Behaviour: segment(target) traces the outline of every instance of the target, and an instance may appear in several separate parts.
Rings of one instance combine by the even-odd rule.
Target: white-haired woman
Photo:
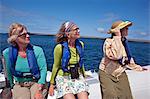
[[[46,78],[47,66],[45,56],[41,47],[30,44],[30,37],[26,27],[23,25],[19,23],[14,23],[10,26],[8,42],[10,43],[10,47],[6,48],[3,52],[3,55],[6,67],[8,79],[10,84],[11,88],[13,88],[13,99],[42,99],[45,97],[46,93],[46,91],[44,87]]]
[[[54,53],[54,61],[50,83],[49,94],[52,96],[54,93],[54,84],[56,84],[57,92],[57,98],[59,98],[63,97],[63,99],[75,99],[75,94],[78,98],[79,99],[88,99],[88,85],[85,80],[84,77],[84,71],[83,58],[83,54],[84,44],[83,42],[79,40],[80,36],[80,32],[79,28],[75,23],[68,21],[62,24],[60,29],[56,36],[57,38],[57,43],[59,43],[55,46]]]

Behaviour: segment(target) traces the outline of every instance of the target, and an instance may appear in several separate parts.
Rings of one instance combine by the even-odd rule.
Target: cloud
[[[2,16],[13,17],[19,17],[17,16],[21,17],[25,17],[31,14],[29,13],[28,13],[21,11],[8,7],[7,7],[3,5],[1,5],[0,13],[2,13]]]
[[[100,33],[107,33],[107,32],[110,27],[107,26],[111,26],[112,22],[115,20],[119,19],[119,16],[117,14],[110,12],[112,13],[107,13],[103,15],[101,19],[98,20],[98,23],[100,23],[100,25],[96,30]],[[106,27],[104,28],[103,28],[101,27]],[[107,28],[108,29],[104,29],[106,28]]]
[[[0,24],[0,32],[7,32],[9,25],[15,22],[18,22],[24,24],[26,27],[27,25],[28,30],[30,30],[30,32],[40,31],[41,32],[56,32],[56,30],[58,23],[56,20],[56,18],[52,17],[44,16],[39,14],[35,14],[34,12],[21,11],[20,9],[16,9],[2,5],[0,6],[1,10],[0,8],[0,12],[2,15],[2,24]],[[51,24],[54,23],[56,24]]]
[[[24,20],[25,22],[28,18],[25,17],[29,16],[29,13],[28,13],[21,11],[8,7],[4,6],[5,5],[0,5],[0,13],[2,14],[1,17],[2,21],[1,22],[0,28],[1,28],[0,32],[7,32],[8,28],[11,23],[18,22],[22,22]]]
[[[138,31],[130,31],[129,33],[129,37],[132,38],[137,39],[141,39],[150,40],[150,34],[148,32]]]
[[[101,19],[100,18],[99,23],[101,23],[99,27],[97,29],[98,32],[102,33],[106,33],[110,27],[111,25],[114,21],[122,19],[121,16],[120,16],[116,14],[111,12],[112,13],[107,13],[103,15]],[[145,31],[139,30],[138,29],[140,28],[133,30],[129,31],[130,33],[129,32],[129,37],[138,37],[136,38],[141,37],[146,38],[150,37],[150,33]],[[104,27],[106,28],[101,28]]]
[[[147,37],[145,36],[150,36],[150,34],[146,32],[138,31],[135,31],[131,32],[132,34],[144,36]]]
[[[103,14],[105,15],[102,17],[105,17],[99,20],[101,24],[102,23],[111,23],[115,20],[119,19],[119,15],[118,15],[114,13],[110,12],[110,13]]]
[[[103,28],[99,27],[98,29],[97,27],[97,31],[101,33],[106,33],[108,31]]]
[[[143,32],[139,32],[139,34],[144,36],[149,35],[147,33]]]

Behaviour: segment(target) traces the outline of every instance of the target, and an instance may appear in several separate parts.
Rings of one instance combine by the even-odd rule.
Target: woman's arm
[[[62,52],[62,46],[63,45],[60,44],[56,45],[56,46],[54,50],[54,62],[52,72],[50,81],[49,94],[50,96],[54,95],[54,91],[55,77],[56,77],[61,64]]]
[[[114,60],[118,60],[122,58],[124,56],[126,56],[126,53],[121,41],[121,36],[114,36],[113,39],[107,38],[109,39],[106,39],[104,44],[103,49],[105,56],[107,56],[109,59]]]
[[[5,77],[7,78],[8,82],[9,83],[11,88],[12,88],[14,84],[13,81],[13,77],[10,71],[9,64],[10,66],[9,61],[9,49],[8,48],[3,51],[2,61],[5,73]]]
[[[140,71],[147,70],[147,69],[142,67],[139,65],[135,63],[133,58],[131,58],[130,62],[131,63],[127,65],[128,68],[136,71]]]
[[[54,50],[54,62],[52,71],[50,83],[53,84],[55,83],[55,78],[59,69],[61,65],[62,51],[62,46],[63,45],[60,44],[56,45],[56,46]]]
[[[45,84],[46,81],[46,75],[47,75],[47,63],[46,63],[46,60],[43,50],[41,47],[38,47],[36,46],[36,48],[35,48],[37,52],[34,52],[39,55],[36,55],[36,58],[37,58],[37,63],[39,67],[39,71],[40,71],[40,79],[38,81],[39,84]],[[36,48],[37,48],[37,49]]]

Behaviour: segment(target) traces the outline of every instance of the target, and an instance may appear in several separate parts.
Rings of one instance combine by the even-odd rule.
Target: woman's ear
[[[69,33],[65,34],[67,35],[68,38],[70,34]]]
[[[69,38],[71,38],[71,34],[69,32],[67,35],[67,38],[71,39]]]
[[[64,33],[63,37],[67,38],[66,37],[68,38],[69,37],[69,33],[65,32],[67,33]]]
[[[67,32],[65,33],[66,37],[69,37],[69,33]]]

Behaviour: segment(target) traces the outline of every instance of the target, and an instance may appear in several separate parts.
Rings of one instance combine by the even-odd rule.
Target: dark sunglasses
[[[73,28],[73,32],[75,29],[76,31],[80,29],[79,28],[75,28],[74,30]]]
[[[30,35],[30,32],[25,32],[27,33],[22,33],[17,36],[20,37],[26,38],[27,35]]]

